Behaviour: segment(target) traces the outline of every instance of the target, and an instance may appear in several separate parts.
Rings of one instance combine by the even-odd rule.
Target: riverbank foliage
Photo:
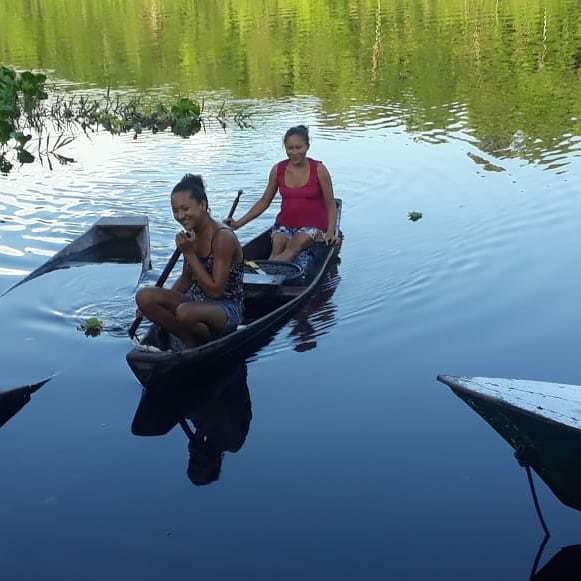
[[[13,169],[15,161],[21,164],[32,163],[38,159],[46,158],[50,166],[53,158],[63,164],[75,161],[63,154],[63,148],[70,143],[81,133],[88,134],[103,130],[115,135],[132,132],[135,139],[146,130],[154,133],[169,130],[177,136],[189,137],[206,128],[211,121],[216,121],[223,130],[230,121],[243,128],[250,126],[248,115],[239,111],[229,119],[224,105],[214,112],[206,111],[203,103],[198,103],[188,97],[178,97],[172,104],[153,100],[145,96],[113,95],[108,88],[102,96],[62,93],[47,88],[47,78],[45,74],[26,71],[19,73],[12,69],[0,65],[0,173],[7,174]]]

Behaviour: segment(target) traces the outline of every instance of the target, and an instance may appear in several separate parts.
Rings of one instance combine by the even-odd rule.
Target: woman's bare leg
[[[189,301],[179,305],[176,311],[176,315],[179,327],[179,331],[175,333],[181,339],[190,346],[195,346],[200,345],[209,341],[223,332],[227,322],[227,316],[225,311],[219,304],[202,301]]]
[[[227,316],[225,310],[218,304],[202,301],[192,301],[189,297],[171,290],[157,287],[146,287],[139,290],[136,297],[138,307],[143,316],[182,340],[190,346],[196,346],[207,342],[222,332],[227,322]]]
[[[189,297],[170,289],[166,289],[157,287],[144,287],[137,292],[136,299],[137,305],[139,310],[144,317],[173,334],[178,334],[180,327],[176,314],[179,305],[185,302],[191,302]]]
[[[311,237],[303,232],[298,232],[291,238],[286,238],[286,243],[283,248],[275,247],[275,238],[278,234],[273,235],[273,249],[270,258],[272,260],[293,261],[301,251],[313,245],[313,241]]]
[[[274,257],[279,255],[284,252],[287,245],[291,239],[290,237],[282,233],[276,233],[272,235],[272,249],[268,260],[274,260]]]

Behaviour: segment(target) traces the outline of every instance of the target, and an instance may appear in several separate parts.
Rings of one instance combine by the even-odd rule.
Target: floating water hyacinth
[[[79,326],[78,329],[84,332],[86,336],[99,336],[103,328],[103,322],[96,317],[87,318],[86,321]]]

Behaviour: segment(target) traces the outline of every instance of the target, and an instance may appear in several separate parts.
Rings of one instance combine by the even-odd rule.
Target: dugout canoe
[[[478,377],[458,377],[438,374],[437,379],[451,388],[454,394],[458,396],[489,424],[513,449],[517,458],[532,468],[562,503],[577,510],[581,510],[581,386],[532,380]]]
[[[141,263],[142,267],[140,281],[151,266],[149,228],[147,216],[118,216],[101,218],[84,233],[69,243],[47,261],[24,278],[3,292],[1,296],[26,282],[55,270],[76,267],[90,264],[111,262],[128,264]]]
[[[5,423],[19,412],[31,399],[32,394],[39,390],[39,389],[52,378],[48,378],[33,385],[28,385],[0,392],[0,427],[2,427]]]
[[[174,376],[183,374],[184,368],[191,370],[206,370],[209,366],[227,364],[233,357],[243,357],[254,352],[304,305],[314,293],[322,279],[338,256],[340,245],[327,245],[323,242],[316,242],[311,249],[308,262],[303,269],[294,264],[267,260],[271,250],[270,227],[243,246],[245,262],[257,265],[258,269],[250,269],[244,274],[245,314],[243,322],[235,331],[198,347],[177,351],[170,350],[166,342],[167,335],[154,325],[150,326],[141,339],[134,340],[134,346],[126,355],[127,363],[141,384],[149,388],[160,387],[173,381]],[[337,198],[337,233],[342,238],[340,224],[342,201]]]

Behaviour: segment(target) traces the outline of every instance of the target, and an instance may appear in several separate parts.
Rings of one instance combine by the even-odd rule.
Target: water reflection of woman
[[[203,485],[217,480],[220,474],[224,452],[236,453],[242,447],[247,436],[252,415],[250,397],[246,379],[246,366],[243,366],[230,375],[223,386],[220,396],[209,401],[206,406],[201,406],[190,410],[181,425],[189,439],[188,447],[189,457],[187,474],[194,485]],[[188,419],[196,430],[190,429]]]
[[[188,450],[189,456],[187,474],[192,483],[199,486],[216,481],[220,476],[224,452],[236,453],[243,445],[247,436],[252,416],[251,403],[247,382],[247,368],[245,363],[240,364],[229,370],[221,379],[205,383],[199,380],[194,384],[176,384],[155,390],[144,390],[132,423],[132,433],[141,436],[153,436],[167,434],[178,422],[188,438]]]

